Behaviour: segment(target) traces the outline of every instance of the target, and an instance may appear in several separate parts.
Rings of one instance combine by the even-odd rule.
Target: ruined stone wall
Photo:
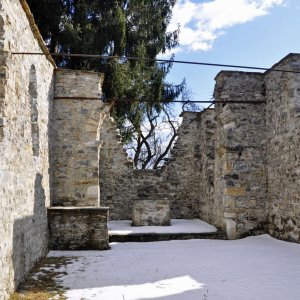
[[[243,236],[252,233],[264,232],[266,221],[266,205],[267,187],[266,164],[266,140],[267,134],[265,120],[265,103],[258,104],[226,103],[226,101],[252,101],[255,102],[264,100],[264,79],[263,74],[259,73],[229,72],[222,71],[216,76],[215,97],[216,101],[225,101],[216,105],[216,119],[217,123],[216,136],[215,192],[215,204],[218,209],[218,220],[223,223],[222,228],[226,229],[229,238],[234,238]]]
[[[52,131],[51,140],[52,150],[51,155],[53,178],[53,185],[52,202],[54,206],[99,206],[99,175],[98,171],[100,139],[99,135],[101,123],[105,116],[105,106],[100,100],[103,78],[102,74],[91,72],[64,69],[55,71],[55,92],[52,122]]]
[[[300,156],[300,79],[299,74],[276,72],[270,72],[266,73],[266,97],[267,103],[266,107],[267,137],[268,153],[267,151],[268,169],[268,227],[269,233],[277,238],[300,242]],[[274,66],[274,68],[288,70],[300,71],[300,55],[294,55],[292,54],[283,59],[280,63]]]
[[[182,112],[182,123],[178,130],[178,137],[170,153],[171,153],[170,158],[164,168],[162,176],[164,184],[166,184],[168,188],[167,192],[170,202],[172,218],[187,218],[185,219],[196,218],[199,216],[199,191],[200,168],[198,164],[200,143],[199,138],[200,124],[198,116],[198,113],[188,112]]]
[[[208,197],[212,198],[213,188],[213,161],[214,157],[213,134],[214,123],[213,118],[213,110],[208,110],[200,117],[201,113],[184,112],[182,123],[178,131],[178,137],[171,151],[171,156],[161,169],[153,170],[137,170],[133,168],[133,163],[127,156],[116,130],[116,125],[112,118],[105,119],[102,125],[100,137],[103,143],[101,148],[100,157],[100,178],[101,204],[110,207],[110,219],[132,219],[133,201],[137,199],[144,200],[153,200],[166,199],[170,200],[171,212],[171,218],[195,218],[199,217],[199,200],[204,209],[201,209],[201,215],[206,217],[206,219],[211,219],[208,212],[208,206],[204,208],[204,205],[210,201],[204,200]],[[205,160],[200,166],[200,157]],[[203,148],[204,154],[199,150]],[[201,128],[205,125],[205,129]]]
[[[135,192],[132,186],[133,178],[133,162],[128,157],[126,151],[123,147],[123,145],[120,140],[120,136],[117,130],[116,124],[112,117],[108,117],[103,120],[100,132],[100,139],[102,143],[99,160],[99,179],[101,195],[101,205],[106,206],[110,208],[110,219],[131,219],[132,213],[132,194]]]
[[[1,0],[0,5],[0,140],[0,236],[0,299],[7,299],[8,295],[26,275],[38,259],[46,254],[48,248],[46,208],[50,203],[48,148],[49,114],[53,92],[52,81],[54,65],[44,56],[11,55],[11,52],[41,52],[38,36],[31,29],[29,12],[25,12],[22,6],[23,1],[11,0]]]

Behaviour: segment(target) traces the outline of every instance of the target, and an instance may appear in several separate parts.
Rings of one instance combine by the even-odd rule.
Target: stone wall
[[[223,215],[218,215],[218,220],[223,222],[222,228],[226,229],[229,238],[235,238],[254,233],[264,232],[266,221],[266,205],[267,187],[266,164],[266,136],[265,113],[264,94],[264,78],[262,73],[227,72],[223,71],[216,76],[215,97],[216,101],[225,101],[216,105],[216,120],[217,124],[216,135],[215,191],[215,202]],[[232,100],[246,102],[244,103],[225,103]]]
[[[99,206],[99,176],[98,172],[100,140],[100,135],[99,127],[105,115],[105,106],[100,100],[103,77],[103,75],[98,73],[74,70],[58,69],[55,73],[55,93],[52,122],[52,133],[51,140],[52,150],[51,155],[53,178],[53,183],[52,204],[55,206]]]
[[[100,139],[102,143],[99,160],[99,179],[101,195],[101,205],[106,206],[110,208],[110,219],[131,219],[132,213],[132,199],[134,192],[134,190],[132,186],[134,177],[133,172],[133,162],[128,156],[120,140],[120,136],[117,130],[115,121],[110,117],[106,117],[103,122],[100,131]]]
[[[200,218],[226,230],[229,238],[236,238],[251,234],[267,232],[278,238],[300,242],[300,153],[300,85],[299,74],[270,71],[266,73],[221,72],[216,76],[215,97],[217,102],[215,110],[209,109],[199,113],[185,112],[171,155],[162,168],[157,170],[135,170],[123,147],[113,119],[108,116],[109,106],[104,105],[100,100],[103,76],[97,73],[71,70],[57,70],[55,77],[55,98],[54,102],[54,64],[34,23],[33,18],[24,0],[1,0],[0,5],[0,219],[0,300],[5,299],[26,276],[36,261],[47,253],[49,238],[48,234],[47,211],[51,199],[53,205],[76,206],[81,208],[54,208],[49,210],[52,247],[82,248],[81,240],[90,248],[107,248],[107,208],[82,208],[82,206],[99,206],[99,185],[101,193],[101,205],[110,206],[112,219],[131,219],[134,200],[166,199],[170,202],[171,218]],[[300,54],[290,54],[272,68],[300,71]],[[11,54],[15,52],[42,52],[47,56]],[[72,227],[76,228],[76,235],[73,241],[74,233]],[[243,103],[231,103],[232,99]]]
[[[51,110],[53,89],[53,73],[54,65],[44,56],[12,55],[12,52],[42,52],[40,45],[41,39],[36,29],[32,29],[32,17],[26,7],[24,1],[10,0],[1,0],[0,5],[0,141],[0,234],[1,239],[0,254],[0,299],[7,299],[8,296],[26,275],[36,261],[47,253],[48,245],[48,235],[46,209],[50,202],[48,149],[49,121],[49,114]]]
[[[178,130],[178,137],[170,153],[170,158],[164,167],[162,176],[164,185],[167,185],[167,190],[170,200],[172,218],[186,218],[184,219],[197,218],[199,215],[199,187],[200,171],[198,163],[199,149],[199,131],[201,131],[200,124],[198,117],[198,113],[188,112],[184,112],[181,114],[182,118],[182,123]]]
[[[270,71],[266,75],[266,97],[267,103],[266,107],[267,137],[267,143],[268,147],[267,156],[268,165],[267,169],[268,173],[268,227],[269,233],[277,238],[298,242],[300,242],[300,153],[300,81],[299,74],[287,73]],[[273,67],[278,69],[300,71],[300,54],[291,54],[286,57],[278,64]]]
[[[232,239],[246,235],[267,232],[278,238],[298,242],[300,241],[300,209],[299,182],[300,167],[299,163],[300,129],[300,85],[299,74],[293,73],[278,72],[270,70],[264,74],[258,73],[228,72],[220,72],[216,78],[215,96],[217,101],[226,101],[216,105],[216,118],[217,122],[216,133],[215,192],[216,207],[221,208],[221,213],[217,219]],[[290,54],[275,65],[271,69],[291,70],[300,71],[300,54]],[[229,100],[242,101],[255,101],[250,104],[232,104]],[[254,104],[261,101],[266,103]]]

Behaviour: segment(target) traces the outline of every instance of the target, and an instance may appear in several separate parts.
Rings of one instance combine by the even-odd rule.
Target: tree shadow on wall
[[[34,265],[41,257],[45,256],[48,250],[48,238],[47,215],[47,210],[45,204],[46,196],[45,198],[45,193],[42,183],[43,176],[39,173],[37,173],[35,178],[34,189],[34,203],[33,214],[15,220],[13,227],[13,241],[12,258],[14,273],[14,280],[15,288],[24,280]],[[30,204],[22,203],[25,206]]]

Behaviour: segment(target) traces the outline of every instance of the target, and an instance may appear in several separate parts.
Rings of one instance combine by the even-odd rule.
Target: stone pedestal
[[[108,217],[108,208],[102,207],[52,207],[48,209],[48,217],[50,241],[50,250],[104,250],[109,249],[109,243],[107,223]]]
[[[132,226],[171,226],[170,211],[170,207],[169,200],[165,199],[155,200],[141,200],[137,199],[139,200],[134,200],[133,207],[133,213]]]

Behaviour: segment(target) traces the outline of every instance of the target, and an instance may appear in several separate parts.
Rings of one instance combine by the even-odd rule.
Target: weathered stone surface
[[[226,230],[229,238],[237,238],[246,235],[267,232],[275,237],[300,243],[300,153],[300,82],[298,74],[269,71],[265,73],[221,72],[216,76],[215,99],[224,103],[217,103],[214,110],[210,109],[199,113],[184,112],[182,123],[178,131],[178,138],[165,165],[159,170],[134,170],[133,165],[123,148],[114,120],[108,116],[109,108],[100,101],[103,76],[99,73],[70,70],[55,71],[55,98],[53,107],[54,90],[53,61],[48,54],[24,0],[2,0],[0,6],[0,218],[1,245],[0,250],[0,299],[7,299],[9,294],[27,274],[37,260],[47,253],[49,239],[46,207],[50,206],[50,195],[54,205],[99,206],[99,183],[101,190],[101,203],[112,208],[111,219],[132,219],[133,199],[170,199],[171,218],[200,218]],[[51,235],[57,247],[107,249],[107,210],[81,208],[61,209],[49,210]],[[290,54],[272,68],[300,71],[300,54]],[[38,52],[45,51],[48,56],[12,55],[12,52]],[[238,100],[246,103],[233,104],[229,100]]]
[[[100,179],[101,201],[102,205],[109,206],[111,210],[110,215],[110,219],[132,219],[133,199],[155,199],[168,198],[170,202],[172,218],[194,218],[199,216],[199,184],[201,180],[200,172],[206,176],[203,185],[204,193],[212,194],[214,148],[213,143],[213,129],[214,125],[212,109],[206,113],[207,117],[199,117],[199,113],[185,112],[183,116],[182,124],[178,131],[178,138],[171,152],[171,156],[162,169],[154,170],[135,170],[132,163],[125,152],[117,134],[116,123],[110,118],[106,118],[102,124],[100,137],[103,142],[100,154],[100,164],[99,169]],[[199,166],[201,154],[200,145],[205,149],[205,161],[201,171]],[[204,129],[206,138],[205,142],[202,140],[201,125]]]
[[[99,127],[105,114],[105,105],[99,100],[89,98],[100,97],[103,78],[102,74],[91,72],[72,70],[57,70],[55,76],[55,96],[52,119],[51,156],[53,179],[53,183],[52,204],[56,206],[99,206],[99,175],[98,171],[100,144]],[[70,99],[67,97],[75,97]]]
[[[133,205],[132,222],[132,226],[171,226],[170,209],[170,205],[169,200],[165,199],[161,199],[157,200],[151,199],[143,200],[137,199],[139,200],[134,200]]]
[[[225,102],[216,104],[216,131],[215,136],[217,153],[215,163],[215,176],[214,180],[215,190],[215,204],[218,214],[215,225],[219,225],[227,232],[230,239],[250,234],[264,232],[266,220],[266,201],[267,191],[266,156],[267,152],[266,143],[265,104],[255,102],[264,100],[264,75],[260,73],[251,73],[227,71],[222,71],[217,75],[214,95],[216,100]],[[252,101],[255,103],[226,103],[227,100],[244,101]],[[256,205],[252,206],[254,198]]]
[[[95,72],[87,71],[74,70],[62,69],[56,69],[55,93],[55,97],[63,97],[92,98],[96,98],[100,100],[102,93],[102,85],[104,77],[103,74]],[[95,127],[98,127],[99,123],[96,119]]]
[[[49,131],[49,117],[51,110],[53,94],[53,71],[54,67],[45,56],[12,55],[11,52],[42,52],[35,35],[31,31],[28,17],[25,13],[19,1],[13,0],[2,0],[0,7],[0,240],[0,300],[5,299],[26,276],[36,261],[46,254],[48,249],[48,234],[46,208],[50,204],[48,139]]]
[[[215,186],[214,180],[215,176],[215,135],[216,123],[214,119],[215,117],[215,113],[214,109],[209,109],[198,114],[199,125],[198,126],[197,150],[197,168],[199,168],[200,174],[196,174],[197,181],[194,183],[196,188],[198,188],[197,194],[197,198],[199,202],[199,218],[210,223],[212,223],[221,228],[218,218],[218,214],[219,208],[216,203],[216,200],[214,196]]]
[[[276,72],[268,72],[266,75],[266,119],[268,136],[267,141],[268,148],[267,155],[268,164],[267,168],[268,180],[268,195],[267,199],[268,207],[268,229],[269,233],[277,238],[296,242],[300,243],[300,140],[300,116],[299,112],[300,102],[300,83],[299,74]],[[300,54],[290,54],[273,67],[277,68],[289,70],[300,71]]]
[[[79,208],[77,207],[52,207],[48,209],[49,234],[50,240],[50,250],[105,250],[109,249],[109,242],[107,225],[108,213],[108,208],[84,207]]]
[[[234,222],[234,230],[229,230],[231,236],[240,237],[249,234],[261,233],[267,231],[278,237],[291,240],[299,241],[298,218],[299,201],[296,175],[300,174],[297,158],[299,103],[298,81],[294,75],[270,72],[266,74],[238,72],[220,72],[216,78],[215,96],[216,100],[225,102],[216,105],[216,110],[209,110],[199,113],[184,112],[181,126],[178,132],[178,138],[171,152],[171,157],[160,170],[134,170],[133,165],[124,150],[113,119],[104,116],[100,132],[100,138],[103,144],[100,154],[100,182],[102,203],[112,209],[111,219],[132,219],[133,199],[151,199],[168,197],[170,201],[172,218],[191,218],[199,216],[203,219],[225,229]],[[281,67],[295,69],[299,67],[299,55],[291,55],[279,63]],[[80,179],[75,182],[79,185],[90,182],[89,194],[95,194],[95,183]],[[97,122],[87,123],[86,130],[89,131]],[[238,100],[244,102],[236,104],[225,101]],[[283,108],[278,111],[277,106]]]
[[[106,206],[110,208],[110,219],[116,219],[123,220],[132,218],[132,211],[133,199],[136,198],[136,193],[132,185],[134,180],[136,179],[133,172],[133,162],[128,157],[126,152],[123,148],[123,145],[120,141],[115,121],[111,117],[106,117],[103,121],[100,131],[100,139],[102,143],[99,160],[99,180],[101,195],[101,205]]]
[[[227,238],[230,239],[236,239],[237,237],[237,223],[231,219],[226,218],[225,222],[226,226],[226,230]]]

